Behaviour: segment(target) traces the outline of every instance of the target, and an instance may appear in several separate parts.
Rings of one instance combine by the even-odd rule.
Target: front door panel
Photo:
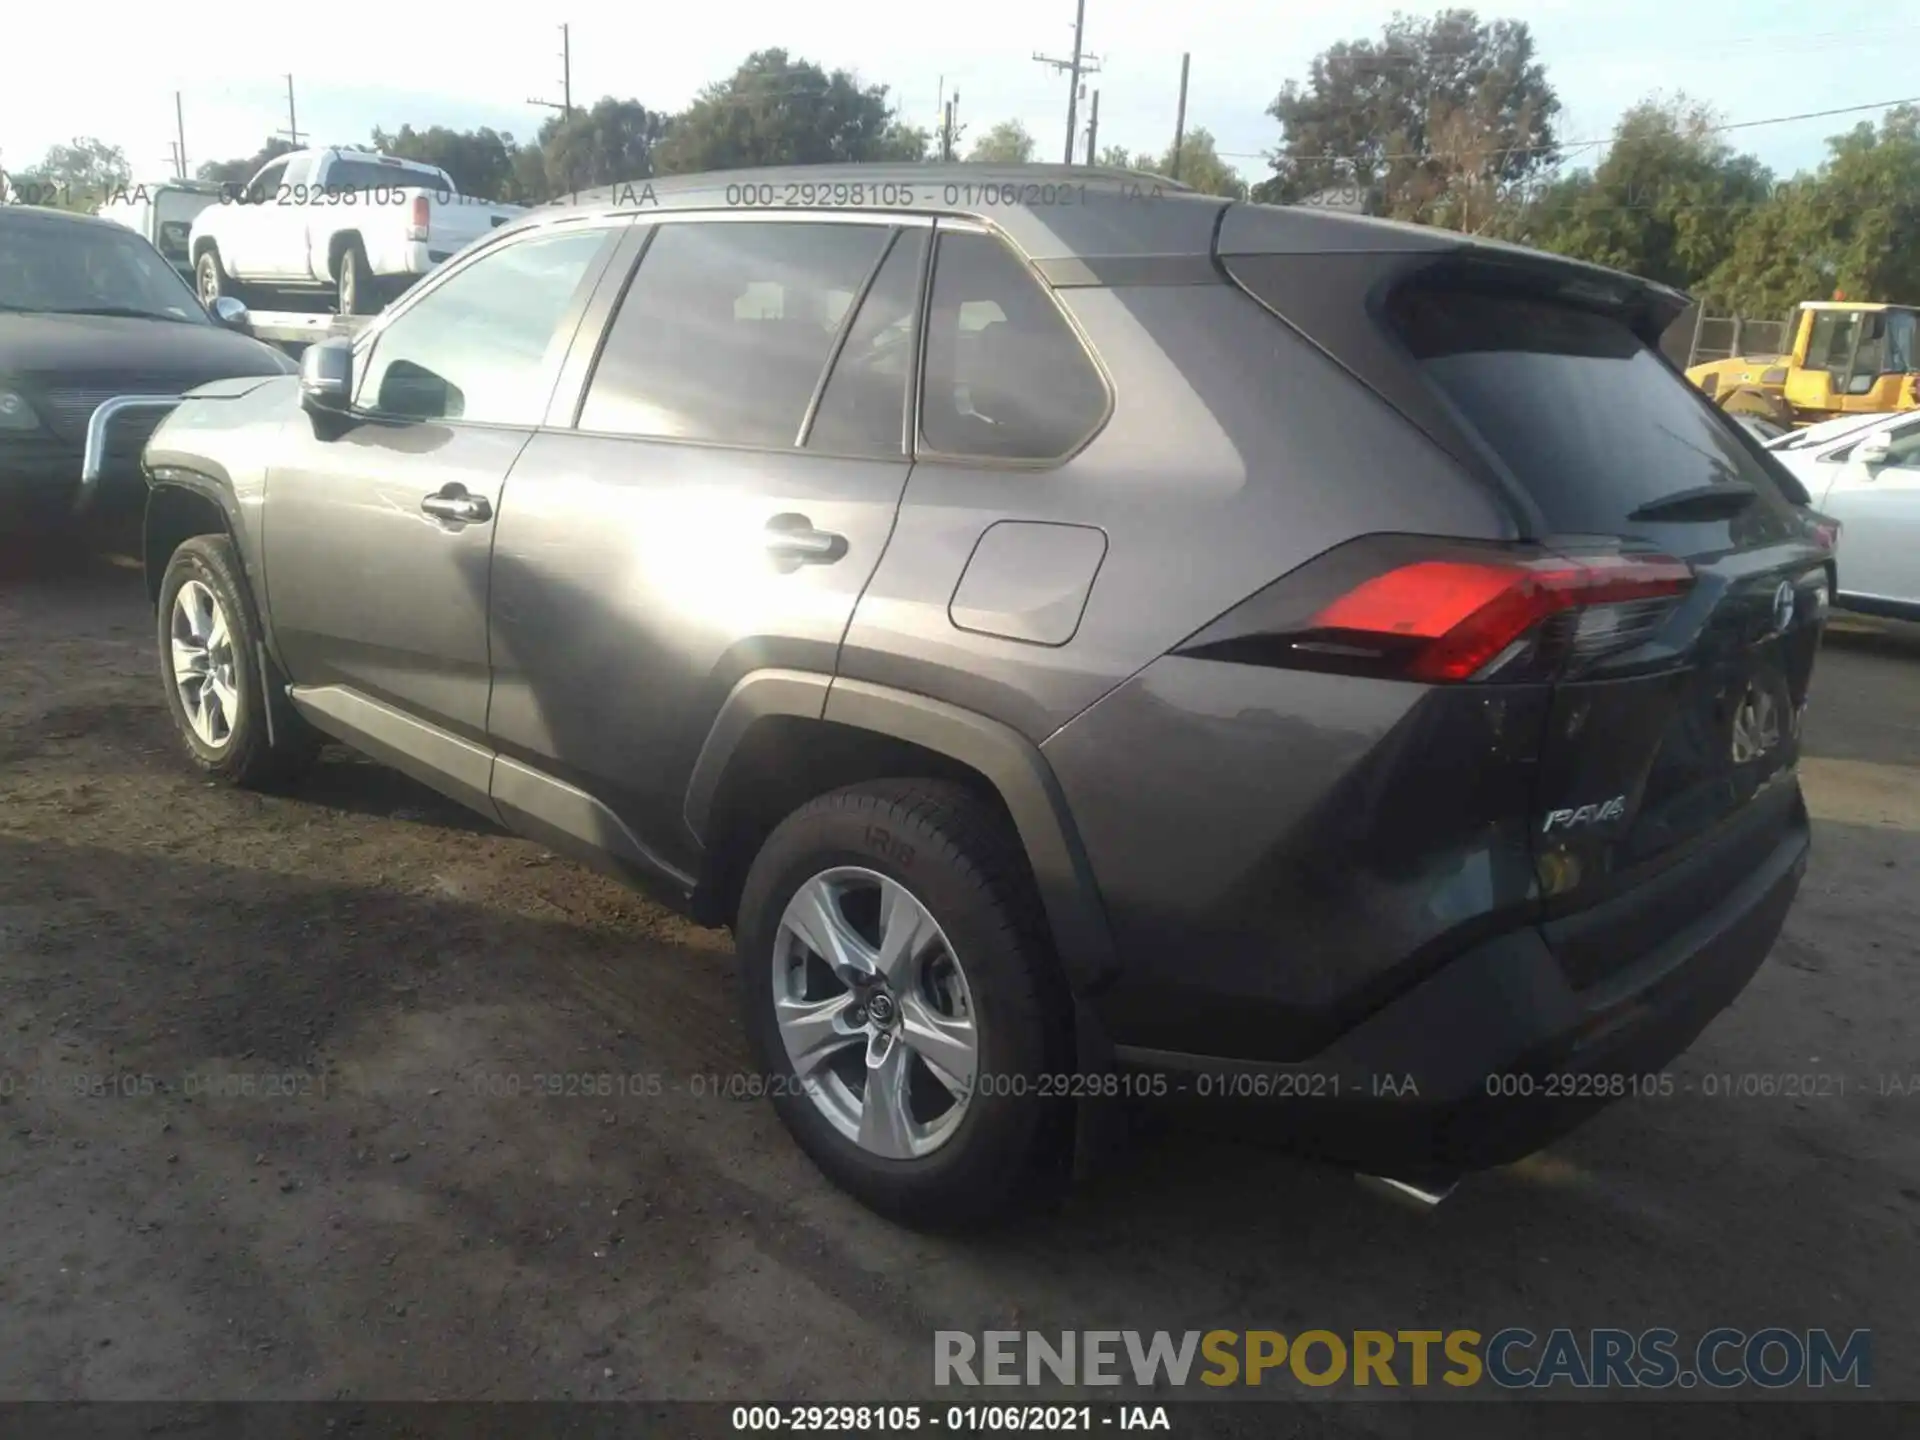
[[[486,619],[488,564],[504,478],[531,431],[433,422],[360,422],[328,439],[322,422],[301,413],[283,433],[284,454],[269,474],[264,532],[268,601],[278,642],[294,681],[302,686],[344,685],[469,738],[484,737],[488,682]],[[490,512],[487,519],[466,520],[428,513],[422,504],[457,486]]]

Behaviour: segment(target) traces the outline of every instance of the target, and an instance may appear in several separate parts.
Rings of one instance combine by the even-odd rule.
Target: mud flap
[[[1076,1100],[1072,1157],[1072,1177],[1077,1184],[1103,1169],[1110,1159],[1122,1149],[1131,1130],[1123,1098],[1084,1094]],[[1114,1052],[1104,1030],[1083,1001],[1075,999],[1075,1050],[1078,1074],[1088,1076],[1109,1074],[1114,1070]]]

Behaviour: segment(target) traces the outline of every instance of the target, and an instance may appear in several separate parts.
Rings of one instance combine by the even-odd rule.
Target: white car
[[[1769,442],[1766,447],[1803,482],[1817,510],[1839,522],[1837,603],[1852,610],[1920,620],[1920,410],[1891,414],[1854,416],[1822,423]]]
[[[493,204],[459,194],[448,174],[437,168],[370,152],[330,149],[292,152],[269,163],[239,193],[205,209],[195,218],[189,242],[198,291],[207,305],[225,294],[245,300],[248,289],[332,293],[341,315],[369,314],[471,242],[525,211],[521,207]]]

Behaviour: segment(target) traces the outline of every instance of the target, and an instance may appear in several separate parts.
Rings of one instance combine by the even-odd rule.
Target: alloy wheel
[[[169,624],[172,676],[183,710],[195,735],[210,749],[221,750],[230,742],[240,709],[232,634],[223,607],[209,586],[197,579],[189,579],[180,586],[174,597]]]
[[[773,949],[773,997],[776,1019],[787,1054],[806,1094],[836,1130],[871,1154],[889,1159],[913,1159],[932,1153],[953,1136],[970,1103],[980,1054],[977,1016],[965,974],[943,931],[925,905],[899,882],[863,867],[838,867],[818,873],[799,887],[782,915]]]

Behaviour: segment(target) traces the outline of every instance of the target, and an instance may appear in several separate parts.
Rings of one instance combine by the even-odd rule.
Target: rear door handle
[[[767,524],[765,542],[768,552],[778,558],[811,563],[831,563],[838,560],[845,552],[844,536],[815,529],[807,517],[795,514],[774,516]]]
[[[420,504],[423,512],[442,520],[467,523],[483,522],[491,518],[492,513],[490,503],[483,497],[470,494],[458,485],[448,485],[441,491],[425,496]]]

